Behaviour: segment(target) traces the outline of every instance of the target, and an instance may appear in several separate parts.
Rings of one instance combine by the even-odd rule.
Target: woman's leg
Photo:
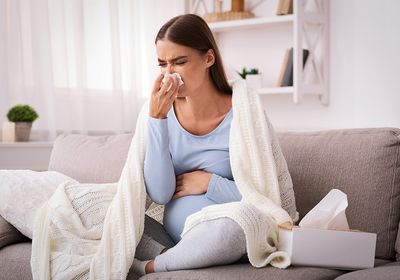
[[[220,218],[212,220],[206,221],[199,224],[186,233],[179,243],[164,253],[155,257],[154,264],[154,271],[157,272],[177,270],[198,268],[232,263],[240,259],[246,252],[246,244],[245,235],[242,229],[236,222],[229,218]]]

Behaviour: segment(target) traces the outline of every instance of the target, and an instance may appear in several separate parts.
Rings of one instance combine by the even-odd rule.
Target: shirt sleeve
[[[237,187],[236,183],[232,180],[225,178],[214,173],[211,178],[208,187],[208,189],[206,193],[206,197],[212,200],[217,203],[227,203],[235,201],[240,201],[242,197]]]
[[[146,153],[144,164],[144,175],[146,190],[152,200],[158,204],[166,204],[171,200],[176,188],[176,179],[173,165],[170,153],[169,147],[168,126],[167,119],[158,119],[149,117],[148,122]]]

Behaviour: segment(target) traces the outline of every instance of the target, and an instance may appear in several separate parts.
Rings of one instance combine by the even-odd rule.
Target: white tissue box
[[[293,227],[293,230],[279,229],[279,249],[288,252],[291,257],[291,265],[314,266],[350,270],[362,269],[374,267],[376,240],[376,234],[358,231],[345,231],[309,228]]]

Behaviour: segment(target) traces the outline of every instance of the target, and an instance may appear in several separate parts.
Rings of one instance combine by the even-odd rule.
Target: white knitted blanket
[[[34,226],[31,263],[33,279],[125,279],[133,261],[136,247],[143,233],[145,212],[162,222],[163,207],[154,203],[149,207],[151,201],[146,194],[143,173],[143,167],[146,148],[147,124],[149,101],[147,101],[140,112],[127,160],[118,183],[106,184],[85,184],[67,183],[58,187],[53,195],[38,212]],[[247,249],[251,264],[256,267],[262,267],[269,263],[274,266],[284,268],[291,264],[286,252],[277,251],[278,238],[276,225],[297,218],[292,183],[287,167],[273,129],[264,113],[258,95],[246,89],[244,81],[240,80],[233,83],[233,115],[230,134],[230,154],[233,177],[243,197],[243,201],[210,206],[188,217],[182,235],[202,221],[222,217],[230,217],[245,230]]]

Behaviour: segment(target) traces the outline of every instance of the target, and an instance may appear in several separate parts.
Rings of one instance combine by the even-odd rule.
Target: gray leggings
[[[154,271],[157,272],[199,268],[217,265],[229,264],[237,261],[242,258],[246,251],[246,244],[244,232],[240,226],[234,221],[228,218],[220,218],[212,220],[205,221],[192,228],[175,246],[164,253],[156,257],[154,263]]]
[[[194,227],[175,245],[170,237],[165,231],[161,224],[146,216],[144,233],[142,239],[138,244],[135,257],[142,260],[154,259],[154,268],[155,272],[201,268],[216,265],[230,264],[239,260],[244,262],[248,261],[246,253],[246,242],[244,233],[241,227],[234,221],[229,218],[220,218],[203,222]],[[169,248],[169,250],[159,255],[164,248]]]

